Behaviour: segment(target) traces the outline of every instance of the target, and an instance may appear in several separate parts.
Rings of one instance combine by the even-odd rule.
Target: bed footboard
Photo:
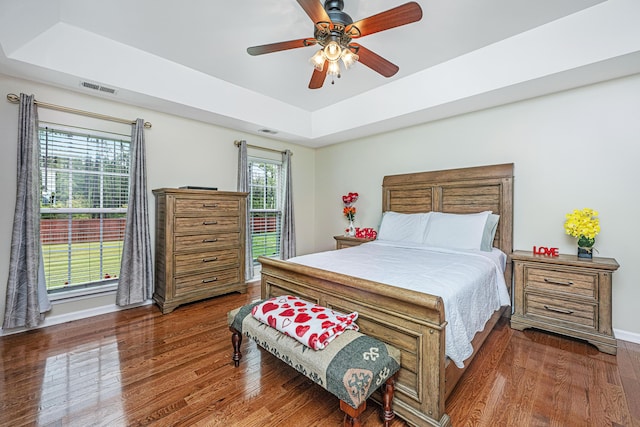
[[[363,333],[381,340],[401,350],[401,365],[394,401],[394,411],[410,425],[419,426],[450,426],[450,420],[445,411],[445,329],[444,306],[440,297],[405,290],[400,294],[397,288],[388,285],[284,261],[260,257],[262,265],[261,293],[263,298],[291,294],[341,312],[358,311],[358,324]],[[373,395],[379,401],[380,396]]]

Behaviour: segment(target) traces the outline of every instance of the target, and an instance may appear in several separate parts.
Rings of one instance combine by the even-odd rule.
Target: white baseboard
[[[89,318],[95,316],[152,304],[153,300],[149,300],[142,303],[128,306],[126,307],[121,307],[115,304],[110,304],[79,311],[57,315],[58,316],[47,316],[41,324],[34,328],[29,329],[25,328],[17,328],[9,330],[0,329],[0,336],[9,335],[22,332],[33,329],[37,329],[83,319]]]
[[[638,344],[640,344],[640,333],[635,333],[617,329],[614,329],[615,338],[621,340],[630,342]]]

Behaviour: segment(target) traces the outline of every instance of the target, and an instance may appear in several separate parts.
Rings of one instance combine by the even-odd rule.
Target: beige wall
[[[600,211],[602,230],[596,245],[600,255],[617,259],[621,267],[614,275],[613,328],[640,337],[640,317],[635,306],[640,299],[640,263],[640,249],[634,238],[635,212],[640,211],[640,200],[635,183],[639,180],[640,142],[640,121],[636,119],[640,106],[640,76],[630,77],[371,137],[313,150],[202,123],[0,75],[0,93],[33,93],[42,101],[128,118],[141,117],[153,123],[153,129],[146,131],[148,162],[148,189],[189,184],[218,186],[222,190],[235,190],[237,149],[231,143],[236,139],[245,139],[254,144],[279,149],[291,148],[293,152],[294,193],[298,254],[334,248],[333,235],[341,233],[347,224],[341,214],[341,195],[351,191],[360,192],[356,226],[377,227],[380,217],[382,176],[390,174],[510,162],[515,163],[515,249],[530,250],[534,244],[556,247],[567,253],[575,252],[575,241],[563,232],[564,214],[575,208],[591,207]],[[0,142],[4,149],[0,163],[0,196],[5,203],[0,204],[0,313],[3,313],[15,192],[16,139],[18,110],[16,105],[0,100]],[[113,296],[55,306],[53,314],[63,314],[113,302]],[[60,118],[53,112],[41,109],[41,119],[53,120]]]
[[[4,100],[7,93],[20,93],[35,94],[37,100],[124,118],[141,118],[152,123],[152,129],[145,131],[147,154],[148,185],[152,225],[155,220],[151,190],[156,188],[189,185],[215,186],[222,190],[235,190],[237,175],[237,148],[232,144],[235,139],[246,139],[250,144],[282,150],[288,148],[294,152],[292,169],[294,182],[294,193],[298,251],[307,253],[313,251],[314,229],[308,226],[315,218],[314,199],[313,195],[315,186],[314,160],[315,152],[311,149],[284,143],[158,112],[130,106],[22,80],[0,75],[0,93],[3,99],[0,103],[0,142],[3,154],[0,158],[0,201],[0,261],[0,314],[4,315],[4,308],[10,249],[11,231],[15,201],[18,106]],[[97,123],[91,119],[39,108],[39,119],[67,123],[70,119],[76,125],[97,128],[107,127],[111,130],[130,134],[130,126],[101,121]],[[56,304],[49,315],[56,316],[113,303],[116,298],[112,295],[76,301],[72,303]]]
[[[640,75],[626,78],[430,123],[389,133],[319,149],[316,158],[316,223],[317,249],[330,249],[333,245],[332,235],[341,233],[347,222],[341,215],[341,195],[351,191],[360,192],[360,199],[357,203],[356,227],[377,227],[381,209],[381,185],[383,175],[511,162],[515,164],[514,247],[530,251],[533,245],[557,247],[564,253],[576,253],[575,240],[563,232],[564,215],[575,208],[589,207],[599,210],[602,230],[595,243],[600,256],[616,258],[621,267],[614,275],[613,296],[613,324],[615,329],[630,332],[640,338],[640,315],[637,307],[640,300],[640,249],[635,228],[640,207],[640,194],[637,184],[640,180]]]

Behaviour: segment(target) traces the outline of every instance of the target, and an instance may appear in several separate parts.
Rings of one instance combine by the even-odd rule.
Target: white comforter
[[[493,252],[471,251],[461,251],[392,242],[376,241],[355,247],[301,256],[290,259],[291,262],[359,277],[398,287],[439,296],[443,299],[447,324],[446,328],[445,353],[460,368],[464,366],[462,362],[474,352],[470,342],[476,333],[481,330],[494,311],[505,305],[511,305],[503,274],[507,255],[495,248]]]

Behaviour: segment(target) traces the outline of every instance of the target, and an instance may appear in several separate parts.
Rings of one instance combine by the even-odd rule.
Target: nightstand
[[[339,235],[333,237],[336,241],[336,249],[341,249],[354,246],[357,246],[363,243],[370,242],[376,239],[361,238],[357,238],[348,236]]]
[[[561,255],[557,257],[538,255],[525,251],[517,251],[511,254],[514,271],[514,312],[511,318],[511,327],[520,330],[531,327],[561,334],[585,340],[597,347],[600,351],[611,354],[616,354],[617,346],[612,327],[612,273],[618,269],[619,265],[615,259],[597,257],[585,260],[573,255]]]

